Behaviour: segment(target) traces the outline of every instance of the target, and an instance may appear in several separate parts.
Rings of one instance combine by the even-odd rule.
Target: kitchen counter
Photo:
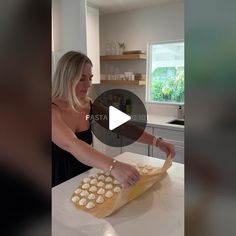
[[[89,174],[93,174],[99,170],[94,168],[63,183],[57,186],[52,189],[52,236],[59,236],[65,235],[72,236],[124,236],[128,235],[143,236],[145,235],[150,236],[158,235],[179,236],[184,235],[184,165],[174,162],[163,179],[142,195],[125,206],[110,216],[103,219],[98,219],[90,215],[75,208],[73,204],[69,201],[73,192],[78,186],[81,181]],[[115,158],[121,161],[129,163],[137,162],[138,163],[149,164],[162,167],[164,160],[127,152],[125,152]]]
[[[147,126],[157,127],[159,128],[163,128],[163,127],[168,129],[180,131],[184,131],[184,126],[180,125],[170,124],[166,123],[168,122],[178,118],[171,116],[165,116],[151,115],[147,115]]]

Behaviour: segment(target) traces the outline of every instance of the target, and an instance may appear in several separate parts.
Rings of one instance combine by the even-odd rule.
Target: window
[[[184,104],[184,42],[169,42],[165,43],[149,44],[148,68],[148,72],[147,95],[147,102],[155,102],[169,104]]]

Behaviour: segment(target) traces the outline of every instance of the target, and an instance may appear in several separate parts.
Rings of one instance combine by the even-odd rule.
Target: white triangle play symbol
[[[124,113],[112,106],[109,106],[109,130],[112,130],[120,126],[130,120],[131,120],[131,117],[128,115]]]

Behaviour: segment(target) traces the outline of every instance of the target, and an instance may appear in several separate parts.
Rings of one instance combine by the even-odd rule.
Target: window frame
[[[185,95],[184,97],[184,101],[182,102],[170,102],[152,101],[150,99],[150,82],[151,78],[149,77],[151,73],[151,71],[150,73],[151,68],[149,65],[151,64],[151,60],[150,59],[152,56],[151,46],[157,44],[163,44],[174,43],[178,43],[183,42],[184,44],[184,39],[179,39],[177,40],[172,40],[156,42],[148,43],[147,46],[147,53],[146,70],[146,85],[145,98],[145,102],[151,104],[168,105],[177,105],[175,106],[184,105],[185,103]],[[184,53],[184,71],[185,69],[185,51]],[[184,88],[184,92],[185,94],[185,90]],[[184,46],[185,48],[185,43]],[[184,79],[185,81],[185,76]]]

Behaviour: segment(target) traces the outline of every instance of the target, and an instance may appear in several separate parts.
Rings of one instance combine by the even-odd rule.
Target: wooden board
[[[112,55],[100,56],[100,58],[102,61],[117,60],[141,60],[139,59],[144,60],[146,59],[146,54],[127,54],[125,55]]]
[[[145,85],[146,83],[146,81],[140,80],[101,80],[100,83],[103,84],[118,85]]]

